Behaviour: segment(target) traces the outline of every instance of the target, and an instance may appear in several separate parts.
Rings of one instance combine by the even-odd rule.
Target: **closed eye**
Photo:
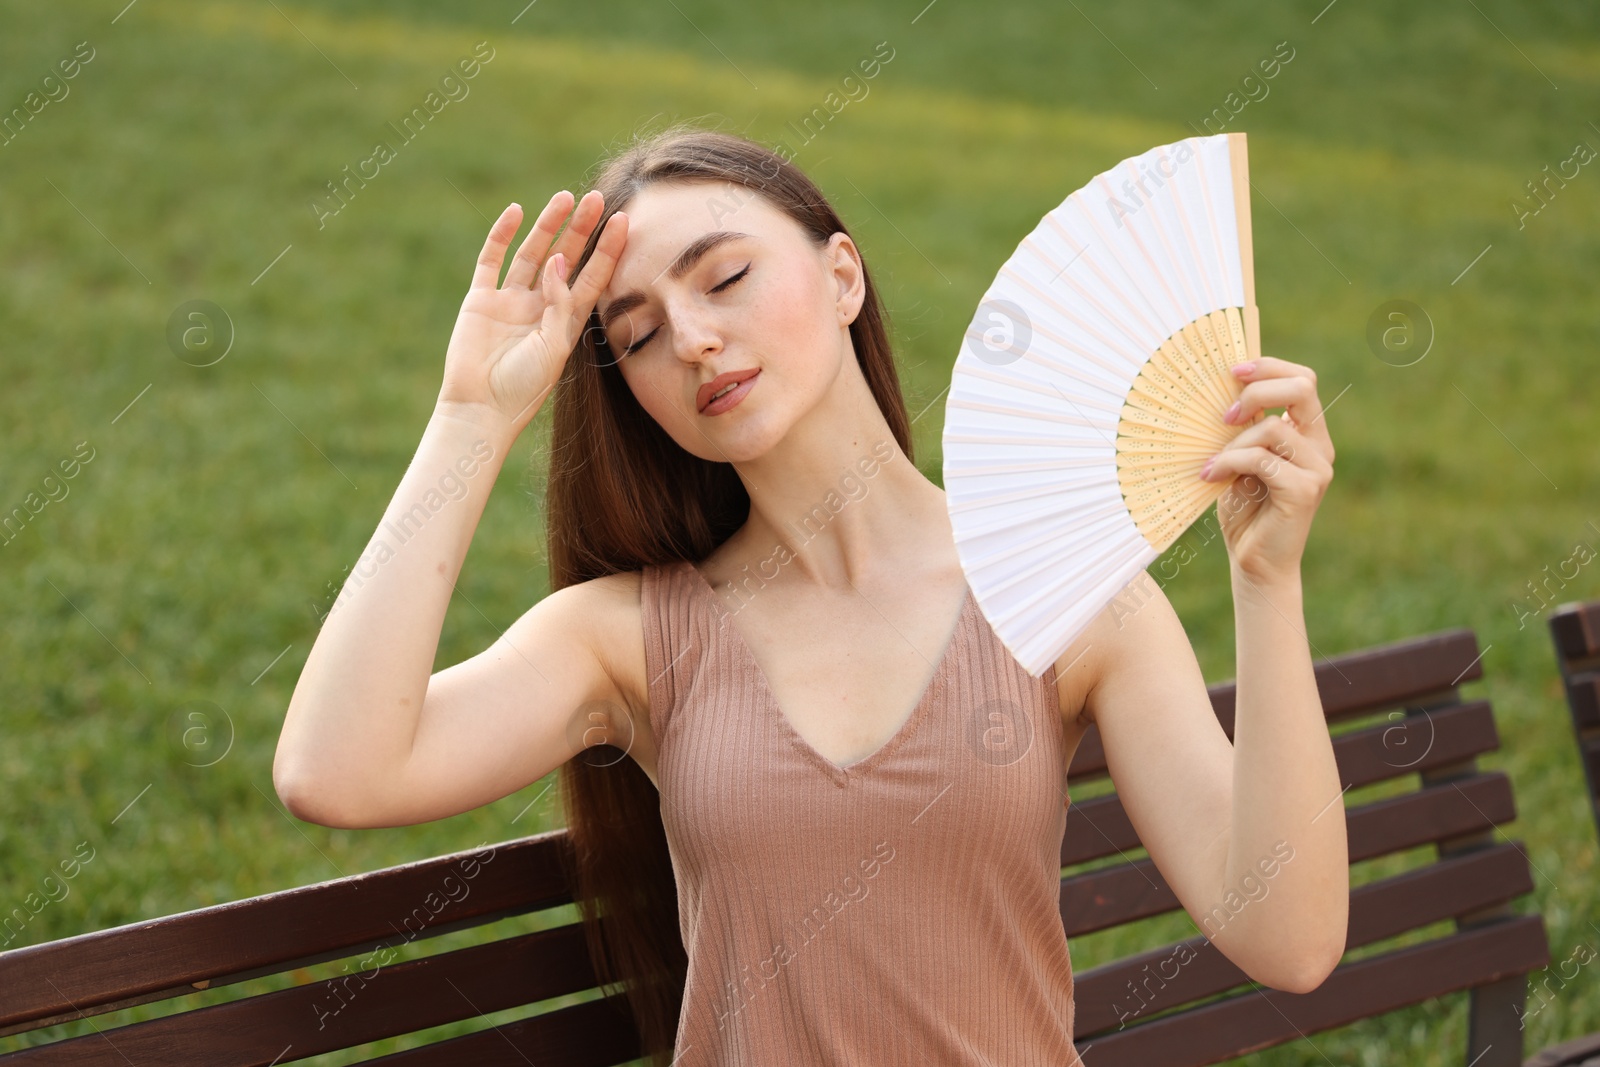
[[[744,268],[712,289],[711,292],[715,293],[723,291],[738,283],[749,271],[751,265],[747,264]],[[624,351],[624,355],[630,355],[640,349],[656,335],[659,329],[653,330],[643,338],[627,347]]]
[[[730,287],[743,278],[750,268],[748,264],[744,268],[711,290],[713,292],[720,292]]]

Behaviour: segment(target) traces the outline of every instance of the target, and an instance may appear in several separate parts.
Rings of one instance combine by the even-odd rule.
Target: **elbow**
[[[1287,971],[1275,981],[1263,983],[1286,992],[1297,994],[1308,994],[1316,990],[1331,974],[1337,965],[1339,957],[1335,956],[1330,960],[1312,961],[1297,965]]]
[[[1338,942],[1327,941],[1323,945],[1298,949],[1291,956],[1278,960],[1261,974],[1250,976],[1263,985],[1286,992],[1297,994],[1308,994],[1319,988],[1338,966],[1344,951],[1344,939],[1342,929]]]
[[[301,821],[334,828],[349,829],[363,828],[360,821],[351,819],[348,813],[340,809],[329,791],[306,775],[293,770],[291,766],[281,761],[275,761],[273,769],[273,784],[279,800],[291,815]]]
[[[285,770],[280,763],[275,763],[273,770],[274,789],[281,804],[294,818],[308,822],[319,822],[316,791],[302,777],[298,777]]]
[[[1273,940],[1276,949],[1259,960],[1263,974],[1250,976],[1260,983],[1285,992],[1304,995],[1317,990],[1336,970],[1347,948],[1349,916],[1347,880],[1333,900],[1295,918],[1291,929],[1281,929]]]
[[[339,829],[363,829],[386,824],[372,821],[378,808],[373,797],[346,767],[313,749],[309,749],[285,736],[280,737],[272,765],[272,781],[278,800],[291,816],[303,822]]]

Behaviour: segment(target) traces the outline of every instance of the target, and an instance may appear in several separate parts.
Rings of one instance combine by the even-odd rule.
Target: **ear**
[[[865,271],[858,250],[848,235],[838,231],[831,236],[824,254],[827,267],[837,287],[836,306],[840,325],[847,326],[852,323],[859,312],[865,298]]]

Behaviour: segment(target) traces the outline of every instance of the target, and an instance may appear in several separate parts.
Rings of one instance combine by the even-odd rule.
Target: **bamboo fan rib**
[[[1202,464],[1244,428],[1221,420],[1243,388],[1228,368],[1259,355],[1259,319],[1255,303],[1245,134],[1231,132],[1158,146],[1097,176],[1044,216],[1002,267],[977,308],[955,363],[943,427],[944,481],[958,554],[975,598],[1000,639],[1032,676],[1042,675],[1113,597],[1178,538],[1228,487],[1199,479]]]

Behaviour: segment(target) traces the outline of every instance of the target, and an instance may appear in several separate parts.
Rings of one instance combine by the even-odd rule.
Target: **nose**
[[[671,333],[674,353],[681,362],[693,366],[722,350],[722,329],[715,310],[709,307],[688,302],[680,302],[667,310],[672,326]]]

